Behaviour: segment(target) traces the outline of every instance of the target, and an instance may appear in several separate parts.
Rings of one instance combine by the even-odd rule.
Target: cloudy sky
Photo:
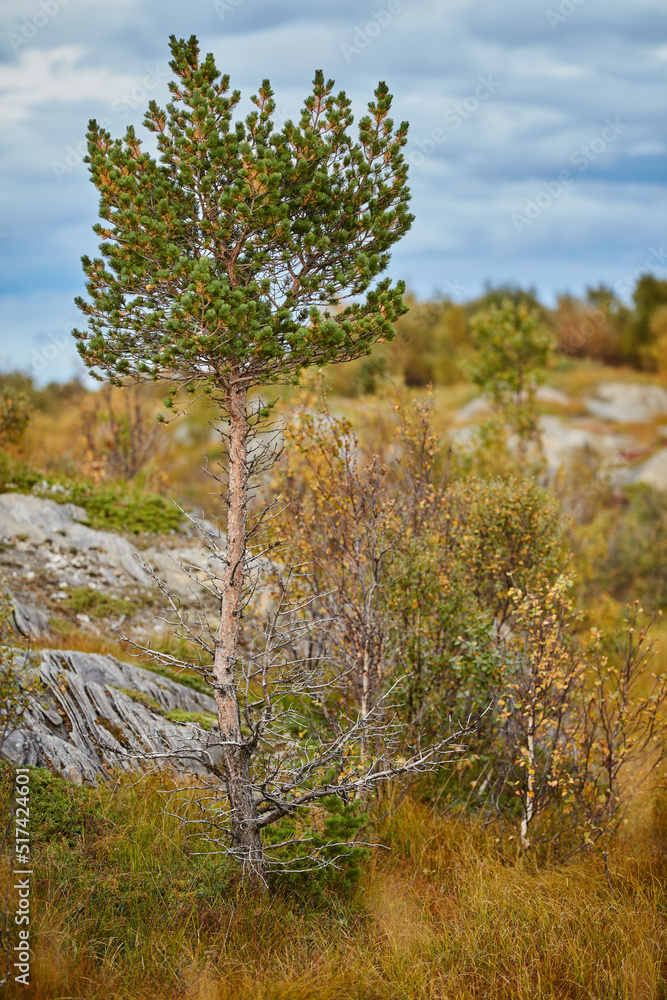
[[[379,80],[386,80],[394,97],[394,118],[410,122],[409,160],[416,222],[393,254],[392,272],[423,297],[438,292],[460,300],[476,295],[487,281],[533,285],[547,303],[565,289],[580,294],[588,284],[609,283],[626,297],[636,275],[647,270],[667,276],[665,90],[667,63],[667,5],[661,0],[378,0],[374,5],[352,0],[57,0],[2,0],[0,22],[0,369],[23,368],[39,381],[70,376],[78,365],[69,330],[80,321],[72,298],[83,291],[80,255],[95,252],[96,192],[80,159],[87,122],[93,116],[117,135],[131,122],[138,124],[149,98],[165,104],[169,35],[196,36],[236,87],[249,96],[268,75],[283,119],[295,115],[318,67],[337,82],[361,113]]]

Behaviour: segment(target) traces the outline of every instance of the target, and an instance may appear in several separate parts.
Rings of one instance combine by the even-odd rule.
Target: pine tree
[[[353,140],[351,102],[317,71],[299,120],[274,129],[275,102],[268,79],[264,81],[245,120],[232,120],[241,96],[217,70],[212,53],[201,60],[197,38],[171,39],[172,100],[164,111],[151,100],[143,125],[156,136],[159,159],[143,149],[132,125],[121,141],[91,121],[87,135],[91,178],[100,194],[100,259],[82,258],[89,298],[75,300],[87,319],[87,329],[74,331],[80,354],[93,374],[118,386],[149,379],[168,385],[167,406],[172,407],[179,391],[207,393],[228,420],[227,545],[219,624],[212,668],[231,809],[233,839],[258,871],[262,864],[261,838],[250,778],[251,746],[242,733],[236,677],[248,531],[249,392],[261,386],[297,383],[304,367],[354,359],[370,352],[373,343],[394,336],[393,323],[403,312],[404,283],[378,277],[387,269],[392,245],[409,230],[407,167],[401,150],[407,142],[407,122],[396,128],[389,115],[392,99],[385,84],[380,83]]]

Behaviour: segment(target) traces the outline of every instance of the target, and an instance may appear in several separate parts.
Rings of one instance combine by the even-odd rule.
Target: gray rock
[[[536,391],[536,399],[540,402],[548,404],[553,404],[565,407],[571,405],[572,399],[568,396],[560,391],[548,386],[539,386]]]
[[[489,416],[493,410],[485,394],[472,399],[464,406],[454,413],[454,417],[457,422],[466,422]],[[538,386],[535,392],[535,397],[538,402],[554,405],[569,406],[572,402],[571,398],[558,390],[545,386]]]
[[[49,635],[50,632],[48,615],[34,605],[14,600],[13,615],[15,627],[22,635],[28,638],[39,638]]]
[[[83,753],[75,746],[58,736],[35,730],[20,729],[9,733],[2,745],[2,754],[11,762],[20,766],[30,766],[47,768],[62,777],[76,784],[95,784],[102,773],[97,761],[93,761],[89,754]]]
[[[631,470],[628,475],[626,480],[628,484],[639,483],[643,483],[648,485],[659,491],[667,491],[667,449],[662,449],[648,459],[639,466]]]
[[[626,423],[640,423],[649,422],[667,413],[667,390],[657,385],[616,382],[602,383],[596,388],[595,395],[584,400],[586,407],[591,414],[605,420]]]
[[[131,543],[121,536],[110,532],[94,530],[82,523],[86,516],[84,509],[71,503],[60,504],[55,501],[35,496],[16,493],[0,494],[0,538],[7,540],[21,538],[38,545],[48,543],[55,549],[84,552],[95,551],[102,575],[112,580],[115,572],[126,573],[139,583],[148,584],[150,579],[137,557],[137,551]]]
[[[5,757],[16,764],[47,767],[76,783],[92,783],[116,769],[141,769],[166,764],[200,774],[215,773],[220,760],[217,730],[206,732],[193,723],[179,724],[166,719],[164,714],[174,709],[214,715],[217,709],[212,698],[140,667],[123,663],[113,657],[69,651],[46,650],[32,657],[26,670],[26,682],[35,675],[40,677],[45,689],[30,700],[19,727],[6,736],[0,749]]]
[[[623,462],[620,456],[622,452],[631,447],[634,440],[626,435],[600,433],[591,426],[582,421],[576,423],[567,422],[556,416],[543,415],[539,420],[543,449],[549,468],[553,472],[564,466],[575,452],[582,449],[590,449],[611,460],[614,464]]]
[[[455,412],[454,416],[457,421],[464,422],[475,420],[480,417],[487,417],[491,412],[491,407],[486,397],[482,395],[474,398],[461,408]]]

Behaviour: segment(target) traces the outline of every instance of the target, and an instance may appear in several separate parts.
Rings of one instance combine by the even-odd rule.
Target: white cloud
[[[7,125],[24,121],[37,114],[40,106],[49,103],[70,103],[80,101],[84,98],[97,98],[108,102],[123,91],[132,88],[136,83],[136,77],[116,73],[104,66],[79,66],[87,51],[82,45],[72,44],[59,46],[49,49],[28,49],[21,52],[17,64],[0,65],[0,124]]]

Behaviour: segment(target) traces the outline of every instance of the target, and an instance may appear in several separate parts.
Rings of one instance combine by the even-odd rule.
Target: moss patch
[[[122,688],[117,690],[119,690],[130,698],[135,702],[141,704],[148,709],[156,713],[164,716],[165,713],[161,706],[153,699],[148,695],[142,692],[131,689]]]
[[[204,730],[209,731],[215,726],[217,726],[217,721],[216,717],[207,713],[193,712],[178,709],[174,709],[166,713],[166,717],[168,720],[178,724],[194,723]]]
[[[64,605],[72,613],[84,613],[94,618],[121,615],[131,616],[135,609],[135,605],[129,601],[85,586],[73,588]]]

